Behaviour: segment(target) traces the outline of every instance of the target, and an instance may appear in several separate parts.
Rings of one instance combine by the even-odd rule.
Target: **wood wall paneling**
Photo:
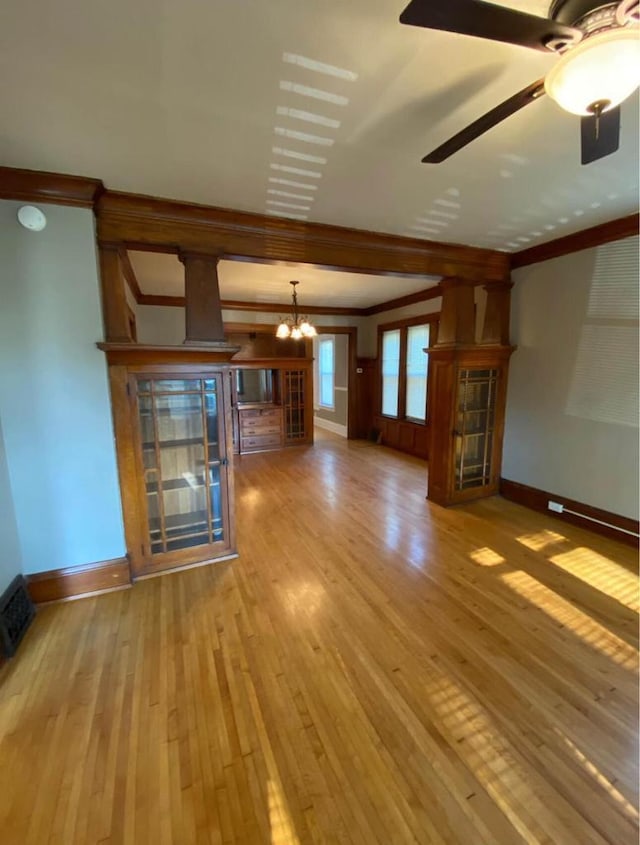
[[[131,585],[129,562],[126,557],[118,559],[42,572],[27,576],[28,589],[34,603],[44,603],[124,588]]]
[[[377,364],[377,358],[357,358],[355,380],[355,421],[353,437],[362,438],[368,438],[374,426]]]
[[[567,498],[563,496],[506,479],[501,477],[499,491],[504,498],[561,520],[635,547],[639,546],[640,523],[635,520]],[[561,514],[548,509],[548,501],[553,501],[572,511],[585,515],[582,517],[569,513],[565,509]]]

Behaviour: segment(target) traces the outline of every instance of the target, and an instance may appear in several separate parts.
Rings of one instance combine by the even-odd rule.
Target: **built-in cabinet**
[[[508,365],[513,348],[503,346],[474,346],[465,348],[429,348],[431,375],[432,407],[437,409],[432,421],[431,430],[428,487],[428,497],[439,504],[448,505],[498,493],[502,448]]]
[[[126,539],[132,575],[139,577],[181,566],[233,556],[236,552],[233,509],[231,398],[228,367],[223,364],[139,363],[134,350],[130,353],[119,353],[125,360],[111,361],[109,368]]]
[[[294,445],[313,444],[312,359],[283,360],[261,359],[253,361],[242,361],[242,365],[230,367],[230,378],[232,402],[233,436],[233,449],[236,454],[272,450]]]

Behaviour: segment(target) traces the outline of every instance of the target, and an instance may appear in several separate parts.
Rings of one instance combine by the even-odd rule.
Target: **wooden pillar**
[[[121,343],[132,342],[128,305],[125,292],[125,284],[120,255],[122,245],[118,243],[99,242],[99,253],[104,332],[106,342]]]
[[[186,335],[185,344],[224,343],[224,331],[217,270],[219,256],[187,252],[182,252],[179,257],[185,268],[185,301]]]
[[[480,344],[485,345],[495,345],[510,346],[510,309],[511,289],[514,284],[510,281],[492,283],[484,287],[487,297],[484,321]]]
[[[442,303],[437,340],[435,346],[450,346],[473,345],[475,341],[475,322],[474,283],[470,280],[454,277],[443,279],[440,284],[442,291]]]

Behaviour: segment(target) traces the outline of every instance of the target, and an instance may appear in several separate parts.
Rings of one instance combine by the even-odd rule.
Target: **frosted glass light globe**
[[[590,37],[563,55],[545,78],[545,89],[548,95],[567,111],[579,115],[593,114],[589,107],[598,102],[608,102],[603,112],[621,103],[640,86],[640,41],[638,28],[634,26],[623,29],[611,30]]]

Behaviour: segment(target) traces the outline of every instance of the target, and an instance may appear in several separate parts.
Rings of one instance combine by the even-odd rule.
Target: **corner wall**
[[[0,595],[5,590],[13,578],[22,571],[22,562],[13,501],[8,472],[2,428],[0,423]]]
[[[93,218],[91,210],[41,204],[49,222],[42,233],[27,231],[18,224],[16,216],[20,202],[1,201],[0,206],[0,406],[7,462],[24,573],[32,573],[122,557],[125,549],[105,357],[95,344],[103,335]]]
[[[512,338],[517,347],[510,368],[502,475],[506,479],[557,494],[635,520],[638,516],[638,238],[630,238],[516,270],[512,298]]]

